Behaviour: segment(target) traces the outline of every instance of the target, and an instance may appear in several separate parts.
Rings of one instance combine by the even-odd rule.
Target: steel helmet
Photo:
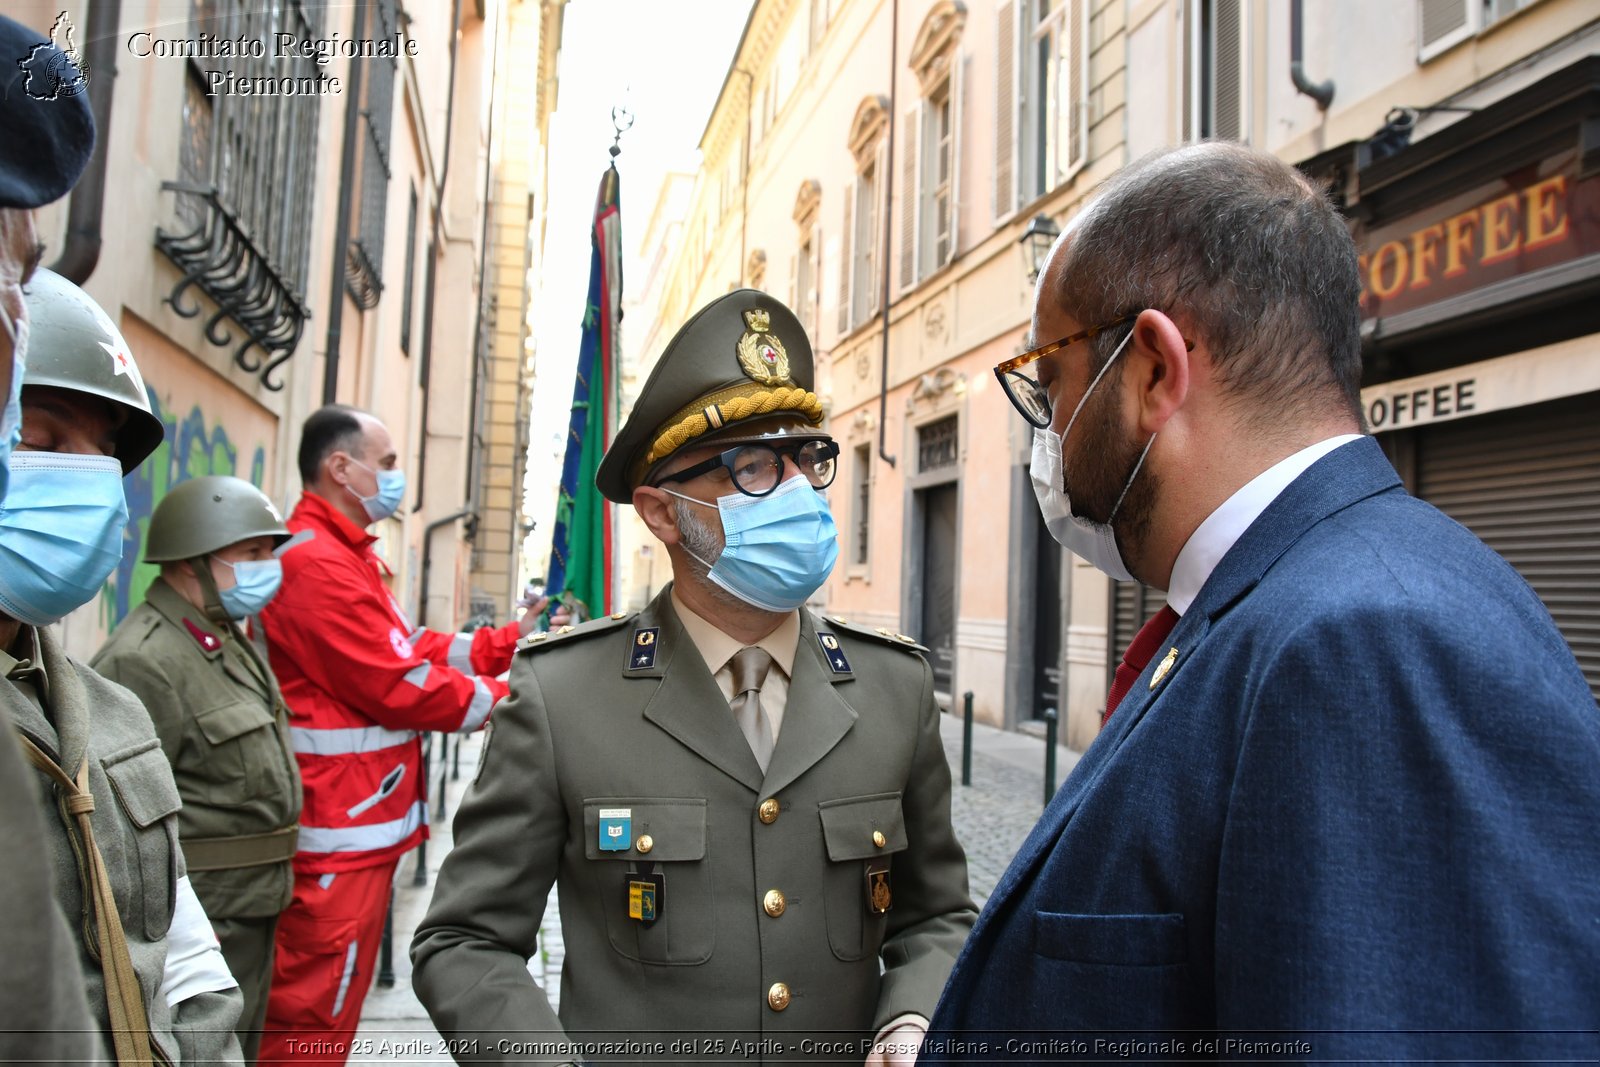
[[[99,396],[119,406],[125,418],[115,432],[117,456],[125,475],[151,454],[164,438],[164,426],[151,410],[143,381],[127,343],[106,312],[82,289],[50,270],[41,268],[31,278],[25,295],[31,331],[23,386],[48,386]]]
[[[191,478],[176,485],[160,501],[152,514],[146,540],[145,561],[153,563],[187,560],[205,555],[258,536],[271,536],[279,546],[291,537],[277,508],[262,491],[240,478],[219,475]]]

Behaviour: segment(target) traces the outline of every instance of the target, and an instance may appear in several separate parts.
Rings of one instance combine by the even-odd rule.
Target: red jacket
[[[461,635],[414,628],[385,585],[371,535],[334,509],[324,498],[307,491],[286,524],[302,541],[283,554],[284,585],[260,616],[271,664],[291,714],[290,725],[305,792],[296,869],[306,873],[332,873],[388,862],[414,847],[427,833],[426,786],[422,780],[420,731],[471,731],[480,728],[508,687],[491,676],[508,671],[518,634],[516,624]]]

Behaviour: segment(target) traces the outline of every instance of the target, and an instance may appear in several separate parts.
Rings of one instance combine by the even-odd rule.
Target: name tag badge
[[[629,851],[632,846],[631,823],[631,807],[617,809],[600,809],[598,813],[598,849],[602,851]]]

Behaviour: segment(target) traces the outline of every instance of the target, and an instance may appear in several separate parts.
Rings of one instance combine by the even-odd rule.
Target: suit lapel
[[[990,898],[996,902],[1025,880],[1050,851],[1068,822],[1156,699],[1173,684],[1188,663],[1196,659],[1213,624],[1256,585],[1273,564],[1316,523],[1368,497],[1402,487],[1399,478],[1375,441],[1369,438],[1333,450],[1291,483],[1247,530],[1221,560],[1195,600],[1110,719],[1107,729],[1094,741],[1030,835]],[[1150,681],[1170,648],[1179,652],[1159,683],[1152,688]]]
[[[642,715],[724,773],[756,792],[762,788],[762,772],[722,693],[670,604],[670,584],[636,620],[631,634],[657,627],[657,654],[652,668],[623,671],[641,688],[651,684]],[[630,652],[636,639],[630,638]]]
[[[803,609],[800,614],[800,633],[782,724],[761,790],[767,795],[775,794],[795,781],[828,753],[854,725],[858,714],[841,696],[834,683],[845,680],[827,668],[817,643],[814,622]]]

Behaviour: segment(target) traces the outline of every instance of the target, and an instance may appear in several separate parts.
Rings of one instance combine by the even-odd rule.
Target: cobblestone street
[[[958,715],[941,716],[941,732],[952,775],[952,820],[968,858],[972,893],[981,907],[1043,809],[1044,743],[1040,738],[974,724],[971,786],[961,786],[962,721]],[[439,1039],[411,988],[410,940],[427,907],[440,866],[451,845],[450,822],[476,766],[481,745],[481,734],[465,738],[459,751],[460,779],[447,784],[447,811],[433,814],[432,836],[427,849],[428,876],[424,885],[415,885],[415,853],[400,864],[395,895],[393,947],[393,985],[375,983],[364,1007],[353,1063],[450,1062],[439,1050]],[[529,962],[529,969],[559,1008],[560,974],[564,953],[557,898],[551,893],[538,950]],[[1058,750],[1057,784],[1064,780],[1079,756],[1063,746]],[[436,768],[429,799],[436,805],[438,793]]]

